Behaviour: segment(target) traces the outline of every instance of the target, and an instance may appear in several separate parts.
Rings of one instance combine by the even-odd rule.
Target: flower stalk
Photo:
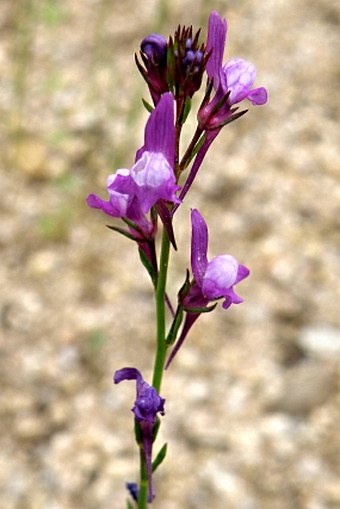
[[[267,100],[267,90],[263,87],[253,88],[256,74],[254,65],[237,57],[222,64],[227,31],[227,22],[216,12],[212,12],[209,18],[207,39],[201,43],[201,30],[194,32],[192,27],[180,26],[168,40],[163,35],[152,33],[141,42],[139,57],[135,56],[137,67],[147,84],[154,107],[143,100],[149,113],[144,132],[144,143],[136,152],[131,168],[119,169],[107,179],[108,200],[91,193],[86,199],[91,208],[100,210],[113,219],[123,221],[122,225],[107,225],[110,230],[120,234],[137,245],[140,261],[150,276],[154,292],[156,332],[153,366],[152,385],[145,381],[140,371],[134,367],[125,367],[114,372],[114,383],[118,384],[124,380],[134,380],[136,384],[136,396],[133,408],[136,442],[139,449],[140,462],[139,483],[127,482],[128,495],[127,508],[146,509],[153,501],[155,496],[153,473],[164,460],[168,444],[163,445],[153,461],[153,447],[161,421],[158,414],[164,415],[165,399],[160,396],[164,373],[182,348],[192,327],[202,314],[211,313],[222,299],[223,309],[242,302],[242,298],[234,292],[234,287],[249,275],[249,269],[230,254],[217,255],[208,261],[208,227],[201,213],[195,208],[191,210],[191,248],[190,259],[191,271],[185,270],[184,282],[177,292],[177,303],[172,303],[167,287],[171,250],[177,251],[174,220],[176,210],[180,207],[198,175],[209,149],[224,127],[244,115],[248,110],[238,111],[238,103],[248,99],[253,105],[263,105]],[[196,114],[196,125],[189,143],[181,155],[183,126],[191,112],[192,98],[201,88],[205,76],[206,80],[205,90]],[[162,236],[158,254],[158,236]],[[168,314],[170,323],[167,331]]]
[[[144,449],[140,446],[140,455],[139,453],[140,461],[140,477],[138,497],[138,509],[146,509],[147,505],[148,493],[148,480]]]
[[[154,366],[152,386],[159,392],[161,387],[167,348],[166,340],[166,318],[165,313],[166,309],[165,305],[166,299],[166,286],[168,269],[170,252],[170,242],[167,234],[165,230],[163,230],[161,249],[159,268],[156,290],[155,291],[156,314],[157,334],[157,346]]]

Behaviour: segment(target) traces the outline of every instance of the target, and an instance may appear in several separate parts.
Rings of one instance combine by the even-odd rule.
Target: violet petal
[[[210,300],[213,300],[225,295],[225,292],[235,284],[238,272],[238,264],[235,258],[230,255],[222,255],[214,257],[207,265],[202,282],[202,294]]]
[[[124,380],[134,380],[138,381],[142,380],[142,376],[139,370],[135,368],[128,367],[115,371],[113,379],[115,384],[117,384]]]
[[[194,277],[198,285],[202,286],[203,277],[205,273],[208,263],[207,259],[208,239],[208,230],[207,225],[199,211],[197,209],[193,209],[191,213],[192,230],[191,247],[191,264]]]
[[[130,174],[135,186],[135,193],[140,203],[141,209],[146,214],[150,209],[159,199],[163,199],[167,201],[171,201],[178,204],[180,201],[175,194],[180,188],[176,183],[173,170],[168,161],[161,152],[152,152],[146,151],[138,161],[134,165],[131,169]]]
[[[216,11],[213,11],[210,15],[208,25],[208,29],[206,53],[212,52],[207,63],[206,68],[209,78],[214,80],[214,87],[218,89],[219,83],[219,75],[222,64],[227,32],[227,23],[226,19],[222,19]]]
[[[235,283],[236,284],[243,280],[244,279],[248,276],[249,276],[250,271],[249,270],[247,267],[241,264],[239,264],[238,267],[238,271]]]
[[[174,167],[175,144],[174,110],[174,99],[172,93],[165,93],[162,96],[155,109],[151,112],[145,128],[145,139],[144,146],[140,150],[158,153],[162,153],[172,168]]]

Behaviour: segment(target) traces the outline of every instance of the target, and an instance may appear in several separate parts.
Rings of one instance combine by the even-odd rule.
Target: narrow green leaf
[[[188,116],[190,112],[191,108],[192,101],[191,101],[190,97],[188,97],[185,102],[184,109],[182,117],[181,124],[184,124],[187,119]]]
[[[154,110],[153,106],[149,103],[143,98],[142,97],[142,101],[144,106],[149,113],[150,113]]]
[[[172,38],[170,37],[169,43],[167,51],[167,71],[168,69],[167,75],[167,79],[169,90],[171,92],[174,88],[174,83],[173,79],[172,72],[174,68],[174,60],[175,62],[174,53],[175,49],[174,48],[174,44]]]
[[[142,235],[143,235],[143,231],[142,230],[137,224],[130,220],[126,218],[122,218],[122,219],[129,227],[138,232]]]
[[[247,110],[243,110],[242,112],[236,113],[232,115],[226,120],[225,121],[220,123],[217,127],[223,127],[228,124],[236,120],[242,116],[249,111]]]
[[[131,233],[126,230],[125,230],[122,228],[109,225],[105,225],[108,226],[106,227],[114,231],[119,233],[124,236],[130,239],[131,240],[136,241],[136,239]]]
[[[153,441],[155,441],[157,437],[158,432],[160,427],[161,422],[158,416],[156,418],[155,426],[154,424],[153,431]]]
[[[157,279],[157,275],[150,261],[143,250],[140,247],[138,250],[141,261],[150,276],[151,279],[154,286],[156,286]]]
[[[183,284],[178,293],[178,298],[179,302],[182,302],[185,297],[186,297],[190,290],[190,273],[188,269],[186,269],[186,278]]]
[[[204,307],[196,307],[184,308],[185,311],[189,313],[206,313],[210,312],[214,310],[218,303],[216,301],[216,303],[210,306]]]
[[[168,334],[166,340],[167,345],[170,345],[174,343],[177,337],[178,331],[182,322],[183,318],[183,308],[180,306],[178,306],[176,312],[175,316]]]
[[[190,156],[186,162],[185,167],[186,169],[192,160],[198,152],[202,146],[205,140],[205,133],[203,133],[194,147],[194,148],[191,153]]]
[[[154,472],[163,461],[165,459],[167,451],[167,443],[165,443],[158,453],[155,459],[152,463],[152,471]]]

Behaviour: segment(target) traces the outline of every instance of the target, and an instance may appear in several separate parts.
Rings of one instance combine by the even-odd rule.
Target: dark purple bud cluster
[[[179,26],[174,36],[169,38],[168,73],[168,79],[172,86],[175,97],[191,98],[201,87],[202,79],[207,60],[205,53],[205,45],[199,43],[200,29],[193,35],[193,30],[192,26],[188,27],[181,27]]]
[[[188,73],[190,70],[194,73],[198,73],[200,69],[200,66],[202,62],[204,54],[201,50],[195,50],[193,47],[192,41],[193,40],[189,39],[186,41],[186,53],[184,58],[183,59],[183,64]]]

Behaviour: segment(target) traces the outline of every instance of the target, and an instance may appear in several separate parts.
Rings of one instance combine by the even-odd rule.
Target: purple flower
[[[159,411],[164,416],[164,404],[165,400],[159,396],[155,388],[151,386],[146,382],[144,380],[140,372],[135,368],[126,367],[128,368],[123,368],[115,372],[114,377],[114,383],[119,383],[124,380],[136,380],[136,400],[132,410],[135,415],[135,418],[140,422],[147,422],[154,425],[156,421],[156,416]]]
[[[217,92],[220,86],[224,94],[230,93],[228,100],[230,106],[246,99],[250,100],[253,105],[264,105],[267,101],[267,90],[263,87],[252,89],[256,76],[256,71],[254,65],[247,61],[240,58],[234,58],[230,60],[222,66],[224,49],[227,32],[227,24],[226,20],[221,18],[218,12],[214,11],[210,14],[208,27],[207,46],[207,52],[211,51],[211,55],[206,67],[209,78],[214,81],[214,87]]]
[[[145,128],[145,137],[143,147],[137,151],[135,163],[131,169],[120,169],[115,174],[108,177],[107,188],[110,200],[106,201],[93,194],[88,196],[87,202],[90,207],[100,209],[109,216],[126,218],[136,223],[142,230],[151,228],[145,216],[160,199],[176,203],[180,202],[175,193],[181,188],[176,183],[174,172],[175,130],[174,125],[174,101],[171,93],[166,93],[162,97],[157,106],[150,115]]]
[[[165,399],[161,398],[154,387],[145,382],[140,372],[136,368],[126,367],[115,372],[113,382],[117,384],[124,380],[136,380],[136,399],[132,411],[134,413],[136,421],[139,423],[142,435],[142,442],[148,478],[148,502],[152,501],[154,497],[152,482],[152,446],[154,439],[154,426],[156,422],[157,412],[164,416],[164,407]]]
[[[249,269],[243,265],[238,263],[236,259],[230,255],[220,255],[216,256],[209,262],[207,257],[208,243],[208,230],[207,225],[199,211],[194,208],[191,213],[192,230],[191,247],[191,265],[194,278],[190,284],[185,286],[186,290],[180,292],[179,301],[179,305],[186,313],[184,324],[180,335],[172,351],[166,364],[166,368],[168,367],[184,341],[189,331],[202,312],[209,311],[208,304],[213,301],[223,298],[224,300],[222,305],[225,310],[233,304],[239,304],[244,300],[234,292],[234,286],[244,279],[249,275]]]
[[[203,218],[197,209],[193,209],[191,214],[192,228],[191,253],[191,264],[195,282],[201,292],[201,297],[209,302],[224,297],[223,308],[226,309],[232,304],[237,304],[243,302],[242,298],[235,293],[233,287],[249,275],[249,270],[243,265],[239,264],[233,256],[229,255],[220,255],[215,257],[209,262],[207,258],[208,240],[208,231],[207,226]]]
[[[233,58],[223,65],[223,57],[227,31],[227,24],[226,20],[221,18],[217,12],[213,11],[209,18],[207,41],[207,46],[206,50],[209,56],[209,59],[206,66],[208,77],[215,90],[215,94],[210,101],[210,97],[211,87],[209,90],[198,113],[198,118],[201,129],[208,130],[220,129],[225,125],[236,119],[246,112],[235,113],[238,109],[232,106],[247,98],[253,105],[264,105],[267,101],[267,92],[264,87],[252,88],[256,78],[256,71],[253,64],[240,58]],[[215,131],[215,136],[217,135],[219,131]]]

